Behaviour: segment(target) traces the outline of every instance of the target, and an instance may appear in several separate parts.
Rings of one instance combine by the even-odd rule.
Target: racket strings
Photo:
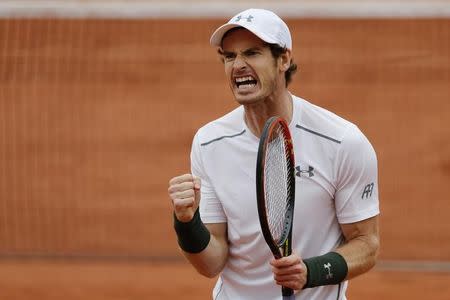
[[[289,153],[287,150],[286,140],[282,127],[278,126],[275,130],[272,138],[268,145],[266,153],[266,162],[264,172],[265,186],[270,188],[265,189],[266,208],[267,212],[269,229],[275,243],[281,246],[287,236],[286,219],[286,214],[290,204],[289,199],[291,183],[288,181],[291,180],[288,172],[292,172],[289,162]]]

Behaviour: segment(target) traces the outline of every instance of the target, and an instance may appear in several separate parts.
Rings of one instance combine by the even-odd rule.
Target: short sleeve
[[[197,133],[193,140],[191,151],[191,171],[193,175],[199,177],[201,180],[201,189],[200,212],[201,218],[204,223],[223,223],[227,221],[222,205],[215,192],[213,186],[207,173],[204,167],[200,143],[199,138]]]
[[[361,131],[356,126],[352,125],[348,129],[341,143],[336,158],[336,185],[335,204],[337,217],[340,223],[354,223],[374,216],[379,214],[379,203],[378,182],[377,159],[376,154],[371,144]]]

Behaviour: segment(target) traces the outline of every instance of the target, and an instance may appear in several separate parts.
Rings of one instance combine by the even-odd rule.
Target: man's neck
[[[258,103],[249,105],[244,105],[245,111],[245,121],[247,126],[254,135],[258,137],[260,136],[263,129],[265,123],[270,117],[274,116],[278,116],[284,118],[289,125],[292,118],[293,111],[293,107],[292,96],[286,88],[281,94],[277,95],[273,95],[267,98],[263,101],[259,101]]]

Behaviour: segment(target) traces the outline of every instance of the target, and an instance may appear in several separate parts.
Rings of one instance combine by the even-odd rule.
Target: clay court
[[[0,298],[21,300],[36,299],[209,299],[214,280],[205,279],[195,273],[179,254],[172,229],[170,204],[166,192],[169,178],[181,172],[189,172],[190,143],[197,128],[234,108],[235,104],[225,82],[221,63],[208,43],[209,35],[224,19],[104,19],[0,18]],[[396,19],[344,19],[291,18],[286,21],[292,30],[295,60],[300,67],[290,88],[293,93],[337,113],[357,124],[372,142],[378,154],[381,209],[381,243],[380,264],[371,272],[352,281],[347,295],[349,299],[450,299],[450,263],[450,131],[450,18]]]

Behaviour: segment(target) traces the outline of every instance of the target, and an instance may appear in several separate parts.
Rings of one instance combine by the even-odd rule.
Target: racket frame
[[[260,139],[257,158],[256,175],[256,188],[258,212],[261,229],[265,240],[275,258],[278,259],[282,257],[291,255],[292,251],[292,232],[294,212],[295,194],[295,161],[292,140],[288,125],[284,119],[275,115],[267,120],[263,129]],[[265,188],[264,184],[265,176],[264,172],[266,152],[268,144],[277,125],[281,125],[285,138],[285,145],[289,164],[288,167],[288,175],[292,184],[289,191],[287,204],[289,208],[286,212],[283,233],[281,241],[277,244],[274,240],[270,230],[267,218],[267,214],[265,196]],[[288,300],[293,294],[293,290],[288,288],[282,287],[282,291],[283,297],[289,297]]]

